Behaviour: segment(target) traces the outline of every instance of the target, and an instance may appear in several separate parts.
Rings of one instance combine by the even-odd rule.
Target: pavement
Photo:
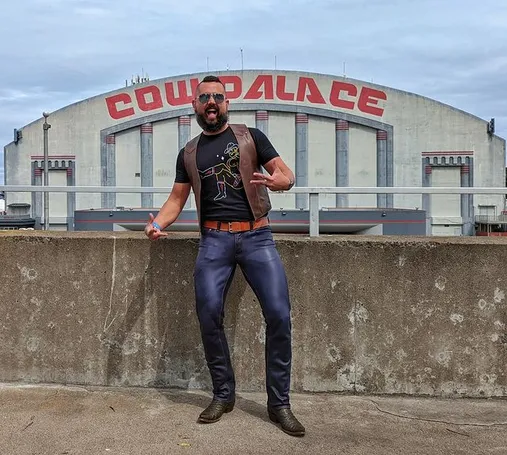
[[[306,427],[306,435],[300,439],[287,435],[267,417],[264,393],[238,393],[235,409],[215,424],[198,424],[197,416],[211,400],[208,392],[159,389],[81,387],[37,385],[0,384],[0,455],[158,455],[181,454],[195,455],[228,454],[320,454],[387,454],[507,454],[507,401],[500,399],[448,399],[327,394],[291,394],[292,411]]]

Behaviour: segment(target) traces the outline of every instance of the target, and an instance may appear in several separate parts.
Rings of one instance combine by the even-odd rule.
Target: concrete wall
[[[293,336],[293,361],[292,386],[295,391],[487,397],[507,395],[506,363],[507,359],[506,293],[507,241],[500,238],[469,238],[326,237],[280,236],[275,238],[287,269],[292,298]],[[2,284],[0,299],[0,381],[41,382],[106,385],[161,386],[209,389],[210,385],[195,314],[192,273],[198,242],[196,235],[173,233],[167,240],[151,243],[139,233],[76,233],[0,232],[0,265]],[[264,390],[264,328],[258,303],[238,271],[227,301],[225,321],[240,390]]]

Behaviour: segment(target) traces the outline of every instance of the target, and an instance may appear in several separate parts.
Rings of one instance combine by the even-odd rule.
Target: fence
[[[475,194],[502,195],[507,194],[507,188],[503,187],[294,187],[288,192],[298,194],[309,194],[309,230],[310,236],[319,236],[319,199],[322,194],[420,194]],[[52,186],[17,185],[0,185],[0,191],[6,193],[10,192],[49,193],[67,192],[80,193],[146,193],[169,194],[171,187],[142,187],[120,186]],[[47,230],[46,219],[44,223]]]

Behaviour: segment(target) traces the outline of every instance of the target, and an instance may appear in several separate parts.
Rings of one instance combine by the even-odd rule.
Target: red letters
[[[193,95],[195,91],[199,82],[198,79],[190,79],[191,91],[188,95],[186,81],[182,80],[177,82],[178,90],[178,97],[175,96],[173,83],[171,82],[165,84],[166,96],[167,101],[169,105],[174,106],[179,106],[192,103]]]
[[[124,105],[131,104],[132,102],[130,95],[126,93],[122,93],[105,98],[106,103],[109,114],[113,119],[117,120],[134,115],[135,113],[134,108],[130,107],[125,109],[119,109],[117,104],[123,103]]]
[[[365,113],[377,116],[383,116],[384,109],[377,107],[373,107],[376,106],[379,100],[387,100],[387,96],[385,92],[366,87],[363,87],[359,98],[358,105],[359,110]]]
[[[367,87],[362,87],[357,105],[357,106],[360,111],[364,113],[381,117],[383,115],[384,109],[376,107],[379,100],[387,100],[387,95],[385,92]],[[357,87],[354,85],[349,83],[334,81],[332,87],[330,98],[330,102],[333,106],[341,108],[353,110],[355,106],[355,102],[341,98],[341,93],[346,92],[351,97],[357,97]]]
[[[243,88],[243,81],[240,76],[232,74],[226,74],[220,77],[226,88],[226,94],[229,99],[241,99],[242,95],[244,100],[259,100],[268,102],[276,99],[276,102],[298,102],[313,105],[325,105],[345,110],[354,111],[382,118],[385,109],[379,105],[379,101],[387,101],[387,94],[383,91],[364,86],[360,88],[355,84],[341,80],[332,81],[329,99],[325,99],[316,80],[311,77],[298,77],[297,82],[297,89],[296,93],[286,90],[287,76],[283,75],[261,74],[257,76],[251,85]],[[105,101],[110,117],[115,120],[131,117],[142,112],[147,112],[173,106],[190,106],[200,79],[191,79],[165,83],[162,89],[156,85],[142,86],[134,89],[132,93],[125,92],[106,97]]]
[[[293,101],[294,99],[294,93],[285,93],[286,77],[284,76],[277,76],[276,85],[276,94],[278,99],[284,101]]]
[[[305,101],[305,95],[310,103],[319,104],[325,104],[325,101],[313,78],[301,77],[299,80],[297,96],[297,101]],[[309,90],[309,94],[307,96],[307,90]]]
[[[155,86],[150,86],[146,87],[143,87],[135,90],[136,99],[139,107],[142,111],[149,111],[161,108],[163,107],[162,97],[159,89]],[[146,95],[151,95],[151,101],[147,101]]]
[[[229,99],[235,99],[240,97],[242,92],[242,82],[240,76],[221,76],[220,79],[224,84],[226,88],[226,94]],[[232,85],[233,87],[232,89],[228,89],[228,85]]]
[[[347,92],[349,96],[355,97],[357,94],[357,89],[355,85],[349,83],[334,81],[332,87],[330,97],[330,102],[333,106],[345,109],[354,110],[354,102],[345,100],[340,98],[341,92]]]
[[[273,100],[274,98],[273,80],[273,76],[269,75],[259,75],[255,80],[250,88],[244,97],[244,99],[260,99],[264,95],[264,100]],[[261,86],[264,86],[264,92],[260,91]]]

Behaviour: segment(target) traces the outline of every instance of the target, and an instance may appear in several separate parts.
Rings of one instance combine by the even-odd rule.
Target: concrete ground
[[[190,392],[175,390],[17,385],[0,384],[0,455],[106,455],[231,454],[334,454],[447,454],[507,454],[507,401],[499,399],[477,400],[363,396],[350,396],[331,394],[292,394],[292,409],[306,427],[307,433],[304,438],[295,438],[287,435],[269,421],[265,411],[265,395],[261,393],[239,393],[235,410],[214,424],[203,425],[196,422],[198,414],[209,403],[210,395],[201,391]]]

